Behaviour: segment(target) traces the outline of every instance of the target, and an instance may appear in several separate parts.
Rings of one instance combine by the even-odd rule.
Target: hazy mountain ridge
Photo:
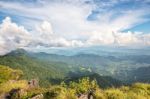
[[[128,82],[130,74],[129,71],[133,71],[139,68],[140,69],[142,67],[146,67],[150,66],[150,55],[146,55],[141,53],[136,55],[130,54],[132,55],[126,54],[128,55],[112,55],[114,56],[106,55],[99,55],[91,54],[79,53],[75,55],[69,56],[54,54],[41,53],[37,53],[33,55],[32,56],[40,59],[49,61],[50,60],[58,62],[64,62],[71,65],[75,67],[79,67],[81,66],[85,68],[91,68],[93,72],[95,72],[101,75],[107,75],[112,76],[116,78],[121,80],[126,81]],[[134,51],[135,49],[128,49]],[[142,51],[141,50],[141,49],[136,49],[138,50]]]

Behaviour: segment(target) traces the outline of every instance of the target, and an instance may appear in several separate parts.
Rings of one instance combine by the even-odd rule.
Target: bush
[[[109,89],[105,91],[107,98],[108,99],[126,99],[126,93],[123,93],[121,90],[117,89]]]
[[[10,67],[0,65],[0,84],[8,81],[9,80],[18,80],[23,74],[24,73],[20,70],[16,70],[9,68]]]
[[[21,80],[17,81],[9,81],[0,85],[0,93],[6,93],[13,89],[26,89],[27,87],[27,81],[25,80]]]

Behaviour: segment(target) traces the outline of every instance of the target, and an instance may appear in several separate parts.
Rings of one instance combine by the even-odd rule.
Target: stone
[[[29,99],[44,99],[44,98],[43,94],[38,94],[40,95],[37,95]]]

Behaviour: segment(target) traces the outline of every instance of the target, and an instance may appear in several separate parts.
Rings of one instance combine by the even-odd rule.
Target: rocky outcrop
[[[5,94],[1,94],[0,97],[0,99],[5,99],[6,94],[5,96]]]
[[[2,94],[0,97],[0,99],[20,99],[20,92],[19,94],[20,89],[12,89],[10,92]]]
[[[40,94],[35,96],[31,98],[28,99],[44,99],[44,98],[43,94]]]
[[[77,98],[79,99],[93,99],[93,96],[88,94],[82,94],[82,95]]]
[[[78,99],[93,99],[93,92],[95,91],[89,91],[89,92],[84,94],[80,94],[78,97]]]
[[[33,79],[28,82],[28,87],[29,89],[34,88],[40,87],[39,86],[39,81],[37,79]]]

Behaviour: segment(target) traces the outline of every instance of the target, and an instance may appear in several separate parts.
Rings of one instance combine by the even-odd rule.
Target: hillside
[[[142,67],[138,68],[135,70],[133,70],[128,72],[129,74],[129,78],[131,82],[139,82],[150,83],[150,66],[146,67]]]
[[[97,85],[97,82],[99,81],[93,80],[89,79],[91,78],[86,77],[79,79],[76,82],[72,81],[67,84],[69,85],[67,85],[63,82],[59,85],[55,85],[48,87],[44,88],[40,86],[32,84],[34,85],[30,86],[32,85],[27,80],[23,80],[19,79],[22,74],[22,71],[20,70],[15,70],[10,68],[6,66],[0,66],[0,69],[4,71],[0,71],[0,74],[4,77],[0,76],[0,80],[1,82],[4,78],[5,80],[5,82],[0,83],[0,99],[43,99],[82,99],[86,98],[91,97],[94,99],[149,99],[150,97],[150,84],[138,83],[133,84],[130,86],[123,86],[116,88],[112,87],[106,88],[108,89],[103,89]],[[13,74],[12,77],[8,78],[10,75],[15,73],[18,77],[17,80]]]
[[[30,56],[35,58],[35,57],[41,60],[49,61],[62,62],[66,63],[70,65],[74,68],[78,69],[79,68],[86,68],[87,70],[89,67],[91,71],[100,75],[109,76],[113,77],[114,78],[122,81],[123,82],[132,83],[131,79],[132,79],[135,77],[131,78],[130,76],[135,74],[132,74],[132,72],[136,71],[137,68],[142,68],[150,66],[150,55],[147,55],[140,53],[136,55],[136,54],[119,54],[114,55],[114,54],[103,55],[103,53],[100,53],[96,55],[95,54],[83,53],[79,53],[71,56],[54,54],[50,54],[42,52],[40,53],[34,53],[30,54]],[[130,50],[132,52],[140,52],[141,50],[137,51],[139,50],[135,51],[134,49],[127,49]],[[130,70],[131,72],[131,73],[129,72]],[[141,82],[143,81],[141,80],[140,80]],[[148,73],[147,75],[149,75]],[[145,82],[144,80],[143,82]]]
[[[0,63],[1,65],[5,65],[15,69],[21,69],[24,73],[24,74],[23,78],[27,79],[38,78],[41,80],[43,80],[42,83],[43,85],[48,84],[51,79],[60,79],[64,78],[69,70],[69,68],[67,64],[60,62],[48,62],[37,60],[39,59],[29,57],[26,52],[19,52],[17,49],[17,51],[10,53],[4,56],[0,56]]]
[[[93,73],[86,73],[84,74],[83,74],[79,76],[77,76],[69,77],[65,79],[65,83],[69,83],[71,81],[77,82],[79,79],[83,79],[83,78],[87,77],[91,80],[89,81],[96,80],[98,85],[102,88],[117,87],[121,86],[124,84],[122,82],[113,78],[109,76],[100,76],[99,74]]]
[[[32,57],[34,56],[32,55],[36,53],[27,52],[24,50],[19,50],[21,49],[14,51],[4,56],[0,56],[0,64],[8,66],[14,69],[19,69],[23,71],[24,72],[24,76],[21,78],[29,80],[35,78],[39,79],[41,85],[47,86],[50,84],[59,84],[63,81],[67,81],[75,79],[79,79],[84,77],[88,77],[93,79],[91,80],[95,79],[99,82],[97,83],[104,88],[112,86],[120,86],[121,84],[121,82],[108,76],[101,76],[98,74],[91,71],[87,68],[83,68],[76,66],[69,65],[63,62],[50,61],[39,59],[35,58],[37,57]],[[83,69],[85,70],[82,70]]]
[[[129,83],[136,82],[135,78],[140,79],[136,81],[145,82],[149,82],[149,78],[144,78],[149,76],[144,76],[141,69],[149,66],[149,62],[150,56],[146,55],[136,55],[118,56],[120,57],[114,56],[102,56],[91,54],[79,54],[72,56],[67,56],[54,54],[50,54],[42,52],[36,53],[32,52],[28,52],[22,49],[18,49],[18,50],[13,51],[3,56],[0,56],[0,64],[9,66],[15,69],[19,69],[23,70],[24,74],[23,78],[30,79],[34,78],[38,78],[44,80],[42,83],[44,85],[48,85],[49,83],[54,84],[58,84],[66,78],[71,76],[70,72],[77,72],[77,73],[73,75],[77,75],[80,76],[78,71],[87,70],[93,73],[100,74],[98,75],[112,77],[125,83]],[[149,71],[148,73],[147,71],[145,75],[149,75]],[[138,72],[142,72],[139,75]],[[139,70],[136,69],[139,68]]]
[[[23,74],[24,73],[20,70],[14,70],[6,66],[0,65],[0,84],[3,83],[4,83],[9,80],[16,80],[20,78]]]

